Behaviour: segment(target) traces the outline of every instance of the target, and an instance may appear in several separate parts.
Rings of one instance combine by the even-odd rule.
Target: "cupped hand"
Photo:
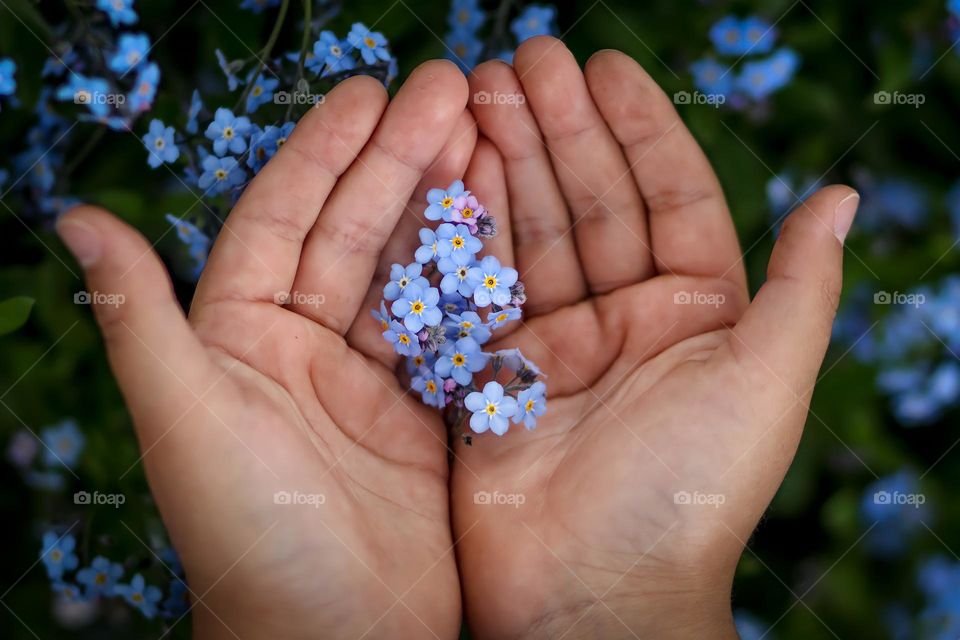
[[[491,344],[491,349],[518,347],[548,375],[548,410],[533,432],[514,426],[505,437],[481,436],[457,448],[452,480],[454,526],[467,621],[476,638],[563,637],[734,638],[729,593],[735,566],[750,534],[780,484],[795,451],[806,416],[809,397],[828,342],[841,282],[842,243],[858,203],[853,190],[828,186],[798,207],[785,223],[770,262],[767,280],[750,304],[738,240],[716,175],[669,99],[631,58],[612,50],[597,53],[582,72],[570,52],[556,39],[541,37],[527,41],[517,51],[513,67],[494,61],[479,66],[469,78],[481,137],[465,179],[505,229],[492,251],[518,267],[528,295],[522,326]]]
[[[248,187],[217,238],[187,318],[180,311],[159,258],[140,235],[103,210],[84,206],[68,212],[57,229],[83,266],[90,290],[124,295],[124,305],[94,305],[114,371],[135,423],[150,486],[187,573],[197,637],[292,638],[453,637],[460,626],[460,596],[449,525],[447,439],[440,417],[404,392],[374,338],[382,342],[365,305],[380,258],[410,198],[434,183],[461,174],[474,148],[475,126],[466,113],[467,83],[452,64],[433,60],[416,69],[388,107],[384,88],[368,76],[345,80],[301,120],[289,140]],[[372,331],[350,331],[356,321]]]

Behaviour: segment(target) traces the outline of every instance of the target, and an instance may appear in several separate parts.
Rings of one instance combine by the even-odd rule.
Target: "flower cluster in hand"
[[[529,5],[520,10],[510,24],[513,40],[504,28],[505,24],[499,21],[486,37],[481,36],[481,31],[487,21],[487,15],[480,6],[479,0],[453,0],[448,18],[449,31],[445,39],[449,58],[458,64],[465,73],[469,71],[486,57],[495,57],[511,63],[514,47],[533,36],[553,34],[556,30],[554,25],[556,10],[553,6]]]
[[[709,55],[693,63],[691,69],[697,89],[711,96],[723,96],[726,103],[735,108],[743,108],[763,100],[788,84],[792,79],[800,63],[798,54],[785,46],[775,50],[775,45],[778,34],[775,27],[761,18],[752,16],[741,19],[731,15],[723,18],[712,26],[709,35],[717,56],[731,58],[734,65],[747,58],[739,71]]]
[[[520,318],[526,297],[516,269],[502,265],[495,256],[479,257],[484,240],[496,235],[496,220],[459,179],[445,189],[436,188],[428,190],[425,218],[441,223],[434,229],[423,227],[419,233],[421,245],[414,254],[415,261],[407,265],[394,264],[383,292],[384,300],[373,315],[380,322],[384,337],[401,356],[407,357],[412,389],[420,393],[424,403],[445,410],[450,424],[457,428],[469,412],[469,427],[476,433],[506,434],[511,421],[532,430],[546,410],[546,385],[537,379],[542,373],[515,348],[486,353],[482,347],[492,339],[494,330]],[[481,387],[478,377],[490,365],[494,377]],[[494,380],[501,371],[513,372],[505,386]]]

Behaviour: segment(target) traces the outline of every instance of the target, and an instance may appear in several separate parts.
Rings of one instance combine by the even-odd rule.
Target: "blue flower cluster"
[[[860,507],[861,515],[867,527],[873,526],[863,541],[865,546],[871,553],[880,556],[893,556],[903,552],[911,538],[922,526],[923,521],[930,518],[930,508],[926,501],[925,495],[921,492],[917,475],[907,470],[902,470],[892,475],[883,477],[867,487],[862,497]]]
[[[424,403],[442,409],[452,405],[455,410],[448,413],[454,426],[461,424],[465,409],[472,414],[468,424],[475,433],[490,431],[502,436],[508,429],[510,420],[531,430],[546,410],[546,385],[536,379],[542,373],[516,349],[488,353],[482,350],[495,329],[520,318],[526,297],[516,269],[502,265],[495,256],[478,257],[485,239],[496,235],[495,219],[459,179],[445,189],[429,189],[424,214],[428,220],[441,221],[436,229],[422,228],[419,233],[421,245],[415,252],[415,261],[407,265],[394,264],[383,293],[385,299],[373,314],[381,324],[384,339],[391,343],[397,353],[408,358],[412,389],[420,393]],[[492,364],[494,379],[502,368],[515,374],[505,386],[491,379],[480,391],[475,376]],[[479,314],[486,309],[486,321]]]
[[[101,599],[120,598],[148,618],[153,618],[159,614],[163,617],[172,618],[182,616],[188,609],[187,589],[182,570],[171,548],[160,555],[166,558],[164,562],[173,574],[167,589],[169,595],[165,600],[161,588],[148,584],[141,573],[134,574],[128,582],[121,582],[125,572],[124,566],[98,554],[89,564],[78,569],[80,562],[76,552],[77,542],[75,537],[68,533],[61,535],[49,530],[43,537],[40,558],[51,581],[51,588],[61,599],[74,603],[89,602]],[[72,581],[66,574],[75,572]]]
[[[919,588],[925,599],[924,606],[919,616],[917,627],[918,635],[912,636],[932,640],[948,640],[960,637],[960,564],[941,556],[936,556],[926,560],[918,572],[917,581]]]
[[[775,27],[761,18],[753,16],[741,19],[734,16],[726,16],[712,26],[709,35],[717,56],[733,58],[732,66],[719,61],[711,54],[691,64],[695,87],[700,91],[711,96],[724,96],[725,103],[735,108],[742,108],[766,98],[788,84],[792,79],[800,63],[799,55],[787,47],[774,48],[778,34]],[[749,57],[737,74],[733,67],[743,59]]]
[[[873,233],[892,230],[919,231],[929,219],[930,199],[927,193],[921,186],[910,180],[894,176],[876,177],[865,171],[857,171],[854,176],[857,188],[861,195],[861,203],[859,211],[862,215],[861,221],[857,225],[859,229]]]
[[[58,491],[65,486],[64,472],[71,473],[75,469],[87,440],[73,419],[66,419],[56,424],[40,429],[39,438],[26,429],[17,432],[10,441],[6,455],[10,463],[22,473],[27,484],[36,489],[47,491]]]
[[[448,17],[448,25],[450,29],[445,39],[449,58],[458,64],[466,74],[486,57],[493,56],[511,63],[515,46],[532,37],[539,35],[550,35],[556,32],[555,24],[556,10],[553,6],[529,5],[523,8],[510,23],[510,28],[514,41],[505,33],[500,24],[495,25],[488,37],[484,38],[480,33],[487,21],[487,15],[480,6],[479,0],[453,0]]]

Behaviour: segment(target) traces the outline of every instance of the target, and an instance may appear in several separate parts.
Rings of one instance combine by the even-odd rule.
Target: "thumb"
[[[93,309],[105,341],[110,363],[138,430],[141,443],[146,449],[168,431],[196,401],[210,379],[211,364],[202,345],[190,327],[174,295],[167,273],[158,257],[142,235],[104,210],[89,206],[79,206],[63,215],[56,224],[57,232],[84,270],[87,287],[87,300]]]
[[[842,284],[843,242],[851,226],[859,204],[859,195],[848,187],[835,185],[821,189],[791,213],[783,226],[768,266],[767,280],[734,330],[730,345],[738,362],[750,369],[749,376],[763,379],[776,378],[791,389],[796,396],[805,396],[814,382],[829,342]]]

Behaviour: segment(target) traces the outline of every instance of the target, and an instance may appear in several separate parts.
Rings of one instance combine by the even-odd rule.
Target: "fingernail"
[[[860,201],[860,195],[855,192],[847,196],[838,204],[835,212],[834,229],[835,235],[840,242],[843,243],[853,223]]]
[[[79,220],[61,217],[56,224],[57,233],[82,267],[89,267],[96,263],[101,257],[101,241],[99,235],[93,227]]]

